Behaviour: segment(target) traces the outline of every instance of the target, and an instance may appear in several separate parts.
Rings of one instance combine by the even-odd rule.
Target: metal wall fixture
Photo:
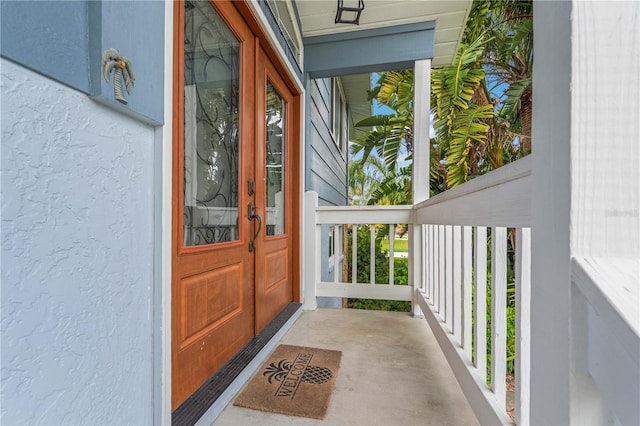
[[[126,88],[128,95],[135,84],[135,75],[134,75],[131,63],[126,57],[121,56],[119,52],[113,48],[109,48],[103,52],[102,58],[103,66],[103,74],[106,81],[110,83],[111,71],[114,70],[114,98],[118,101],[126,105],[128,102],[124,96],[123,83]]]
[[[335,21],[336,24],[341,23],[348,24],[352,24],[359,25],[359,21],[361,14],[364,9],[364,0],[338,0],[338,6]]]

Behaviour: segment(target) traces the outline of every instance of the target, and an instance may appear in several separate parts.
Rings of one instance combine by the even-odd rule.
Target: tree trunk
[[[532,92],[530,87],[522,94],[521,101],[521,108],[519,113],[521,126],[520,144],[520,148],[522,155],[526,155],[530,153],[532,148],[531,139],[532,117]]]

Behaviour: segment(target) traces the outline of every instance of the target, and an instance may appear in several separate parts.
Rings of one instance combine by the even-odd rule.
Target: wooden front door
[[[256,200],[266,220],[266,227],[256,240],[256,328],[258,333],[292,300],[292,284],[293,216],[292,155],[291,142],[294,128],[292,118],[293,98],[291,93],[262,48],[259,47],[256,77],[256,180],[258,184]]]
[[[289,153],[293,132],[293,120],[289,118],[293,105],[292,95],[260,47],[258,39],[232,2],[175,2],[174,115],[172,293],[172,409],[178,407],[254,337],[293,297],[292,258],[293,188],[291,182],[294,167]]]

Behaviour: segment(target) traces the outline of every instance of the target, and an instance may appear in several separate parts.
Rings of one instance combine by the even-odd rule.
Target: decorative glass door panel
[[[207,2],[186,2],[184,49],[184,223],[183,245],[190,246],[226,242],[239,239],[239,206],[240,70],[240,43],[213,7]]]
[[[266,185],[267,223],[266,230],[267,236],[282,235],[285,231],[285,190],[286,140],[286,106],[283,100],[271,83],[267,80],[266,101]]]
[[[256,72],[256,185],[256,205],[259,213],[264,212],[266,219],[266,232],[258,235],[256,242],[255,274],[256,278],[256,329],[259,333],[293,298],[292,273],[293,269],[292,254],[292,223],[293,189],[291,167],[293,155],[291,139],[293,134],[293,122],[290,116],[293,110],[293,95],[263,48],[258,50]]]

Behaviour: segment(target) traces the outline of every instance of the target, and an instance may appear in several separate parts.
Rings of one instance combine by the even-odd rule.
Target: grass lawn
[[[408,238],[406,237],[402,239],[395,239],[394,247],[394,251],[397,252],[408,252]],[[381,243],[381,250],[384,251],[389,251],[389,243],[387,239],[383,239]]]

